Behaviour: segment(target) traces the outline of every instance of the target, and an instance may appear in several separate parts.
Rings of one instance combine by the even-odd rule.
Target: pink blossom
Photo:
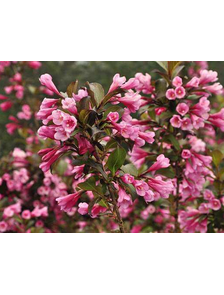
[[[142,103],[141,96],[141,95],[130,90],[130,91],[126,93],[124,97],[118,98],[119,102],[123,103],[129,109],[131,113],[135,113],[140,108]]]
[[[148,180],[148,184],[150,188],[154,190],[163,198],[168,198],[171,192],[173,191],[174,187],[171,181],[163,181],[161,177],[159,176],[158,176],[153,179],[154,178],[149,178]]]
[[[139,180],[135,180],[133,183],[136,190],[136,193],[141,196],[145,196],[146,195],[146,191],[150,190],[149,189],[149,187],[147,183],[143,181]]]
[[[179,88],[178,86],[175,90],[175,94],[178,99],[184,98],[186,94],[185,90],[181,85]]]
[[[224,108],[222,108],[219,112],[214,114],[210,114],[208,120],[210,122],[215,126],[219,127],[222,130],[220,131],[224,131]]]
[[[181,154],[181,157],[184,159],[189,159],[190,158],[192,154],[191,154],[190,150],[184,149]]]
[[[176,128],[180,128],[182,123],[182,120],[180,116],[179,115],[175,115],[171,118],[170,122],[172,126]]]
[[[204,70],[200,71],[200,80],[199,84],[202,85],[208,84],[208,83],[217,81],[218,79],[218,73],[214,71],[210,70],[209,71],[207,70]]]
[[[132,184],[134,181],[134,177],[132,175],[128,174],[124,174],[121,178],[124,183],[128,184]]]
[[[63,119],[62,126],[64,128],[65,132],[72,133],[76,127],[77,125],[77,121],[75,117],[73,116],[69,116],[71,115],[66,114]]]
[[[73,114],[77,114],[76,102],[74,98],[72,98],[66,97],[66,98],[62,100],[62,105],[63,109],[67,109]]]
[[[61,127],[56,127],[55,130],[54,139],[61,141],[65,141],[70,137],[70,133],[65,131],[65,129],[64,128],[60,126]],[[74,127],[74,123],[73,121],[73,125]]]
[[[193,126],[191,120],[188,118],[184,118],[182,121],[181,125],[181,129],[184,130],[192,130]]]
[[[203,96],[205,97],[200,98],[199,103],[195,104],[194,106],[190,108],[190,112],[199,117],[201,117],[206,120],[207,120],[209,116],[208,112],[210,111],[210,106],[209,108],[210,102],[207,98],[207,97]]]
[[[145,94],[149,94],[153,92],[154,91],[154,87],[151,84],[151,77],[147,72],[144,76],[142,73],[138,73],[135,75],[136,81],[137,79],[139,83],[140,84],[135,87],[136,90]]]
[[[53,139],[54,139],[55,131],[55,127],[53,126],[41,126],[38,130],[37,132],[40,138],[44,139],[44,140],[48,138]]]
[[[137,87],[138,87],[139,83],[139,82],[136,78],[132,78],[130,79],[120,87],[123,89],[128,90],[133,89]]]
[[[187,114],[189,110],[189,108],[187,104],[183,103],[179,103],[176,108],[176,110],[179,114],[183,116]]]
[[[8,226],[6,222],[4,221],[0,221],[0,231],[1,233],[6,231]]]
[[[149,191],[146,191],[145,195],[143,197],[146,203],[151,202],[153,202],[155,199],[155,195],[153,191],[151,190],[147,190]]]
[[[197,88],[199,85],[200,79],[196,77],[193,77],[186,85],[185,87],[189,88],[193,87]]]
[[[133,233],[140,233],[141,229],[142,229],[142,225],[138,224],[140,225],[137,225],[133,226],[133,227],[130,232]]]
[[[159,116],[168,109],[165,107],[157,107],[159,108],[155,108],[155,113],[158,117]]]
[[[136,145],[134,145],[132,150],[130,153],[129,151],[130,159],[138,169],[140,168],[145,161],[145,159],[149,154],[149,153],[140,148]]]
[[[175,90],[173,89],[169,89],[166,91],[166,95],[167,99],[171,100],[175,100],[176,98]]]
[[[214,83],[216,84],[205,86],[202,88],[205,89],[210,92],[217,95],[222,94],[223,90],[223,86],[219,83]]]
[[[178,76],[177,76],[173,79],[172,83],[174,87],[179,87],[183,84],[182,80],[183,79]]]
[[[107,211],[107,208],[103,207],[98,204],[95,204],[93,207],[92,211],[91,212],[91,217],[94,218],[98,217],[98,215]]]
[[[203,194],[204,198],[204,199],[209,201],[213,199],[215,199],[215,197],[212,191],[208,189],[206,189]]]
[[[146,132],[143,132],[139,131],[139,137],[148,143],[151,144],[154,142],[155,132],[150,131]]]
[[[112,122],[116,123],[119,119],[119,113],[117,112],[111,112],[107,115],[107,119]]]
[[[73,94],[75,93],[72,94],[74,99],[75,99],[76,102],[78,102],[83,98],[88,96],[88,93],[86,89],[80,89],[78,92],[78,94]]]
[[[0,104],[1,111],[2,110],[4,112],[11,108],[13,104],[12,103],[11,101],[6,101]]]
[[[85,202],[81,203],[78,204],[79,210],[78,208],[78,213],[82,215],[88,214],[88,204]]]
[[[131,196],[130,194],[127,194],[125,190],[119,186],[118,193],[118,205],[120,208],[124,208],[125,209],[132,205],[132,201]]]
[[[113,78],[113,82],[110,87],[108,93],[109,93],[117,89],[117,88],[122,86],[122,84],[124,84],[126,80],[126,77],[122,76],[124,77],[120,77],[120,74],[116,74]]]
[[[53,122],[55,125],[62,125],[62,123],[66,115],[66,113],[65,113],[60,110],[55,110],[52,112],[52,116]]]
[[[79,192],[75,192],[75,193],[60,197],[56,199],[61,210],[66,212],[70,212],[77,202],[81,196],[81,193]]]
[[[207,203],[204,203],[200,204],[200,205],[198,209],[201,214],[208,214],[209,212],[209,204]]]
[[[212,210],[217,211],[221,209],[221,202],[217,199],[211,199],[209,203],[209,206]]]
[[[28,210],[24,210],[22,213],[22,217],[23,219],[27,219],[27,220],[31,218],[31,212]]]
[[[40,79],[39,79],[41,84],[44,86],[48,87],[47,88],[60,96],[60,94],[52,80],[52,77],[48,74],[43,74],[45,75],[41,75]]]
[[[170,160],[167,158],[162,154],[161,154],[157,157],[156,161],[157,160],[144,174],[147,173],[154,171],[156,171],[160,169],[169,167],[170,165]]]
[[[195,115],[191,114],[190,117],[194,128],[197,130],[200,128],[203,128],[205,126],[204,119],[201,118]]]
[[[37,69],[41,67],[42,66],[41,62],[37,61],[29,61],[28,64],[29,67],[35,69]]]

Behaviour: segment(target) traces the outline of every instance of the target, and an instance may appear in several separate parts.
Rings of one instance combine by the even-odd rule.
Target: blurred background
[[[42,63],[42,67],[35,72],[31,70],[26,73],[28,80],[32,80],[32,84],[39,86],[39,78],[41,74],[48,73],[53,77],[53,80],[59,91],[65,92],[67,87],[71,81],[79,80],[81,85],[84,85],[86,81],[93,82],[97,82],[103,85],[104,89],[107,91],[112,81],[113,76],[117,73],[128,78],[133,77],[137,72],[148,73],[153,76],[153,70],[161,68],[156,62],[152,61],[112,61],[96,61],[98,62],[90,61],[69,62],[47,61]],[[0,156],[6,155],[16,146],[23,148],[22,141],[20,144],[20,138],[16,133],[13,137],[8,134],[4,125],[8,122],[9,115],[15,115],[19,109],[19,105],[17,104],[13,108],[5,112],[0,111],[0,129],[1,133],[0,140]],[[209,69],[216,70],[219,74],[219,80],[222,85],[224,85],[224,73],[223,69],[224,63],[223,61],[218,62],[209,62]],[[5,82],[0,79],[0,94],[5,94],[4,90]]]

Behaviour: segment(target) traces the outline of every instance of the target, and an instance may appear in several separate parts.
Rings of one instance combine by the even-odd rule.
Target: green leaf
[[[176,77],[182,70],[185,66],[186,65],[181,65],[177,66],[173,71],[172,74],[172,78]]]
[[[224,156],[221,151],[217,150],[214,150],[212,153],[212,159],[215,166],[218,167],[222,160]]]
[[[125,160],[127,154],[125,149],[121,147],[118,147],[117,149],[112,152],[108,159],[107,164],[108,169],[111,171],[113,176],[114,176],[116,172],[123,164]]]
[[[167,90],[167,83],[164,79],[160,79],[156,81],[155,86],[157,94],[157,98],[159,98],[164,97]]]
[[[117,89],[107,94],[102,101],[100,107],[104,106],[112,97],[118,95],[116,94],[124,93],[126,92],[122,89]]]
[[[97,83],[88,83],[87,81],[88,88],[89,86],[88,92],[91,98],[92,98],[92,102],[94,106],[98,107],[103,100],[104,98],[104,90],[101,84]]]
[[[164,70],[168,71],[168,65],[167,61],[156,61],[156,63],[160,65]]]
[[[86,191],[91,191],[96,192],[100,194],[102,193],[100,187],[98,186],[96,186],[96,181],[95,177],[91,177],[89,178],[84,182],[78,184],[78,186],[82,189]]]
[[[178,141],[174,136],[175,135],[170,134],[164,137],[164,139],[165,143],[167,141],[171,143],[173,144],[171,145],[173,145],[175,149],[179,151],[181,149],[180,145]]]
[[[121,167],[121,171],[122,170],[126,173],[130,174],[134,176],[138,176],[138,171],[136,167],[132,164],[131,163],[126,165],[125,165]]]
[[[170,166],[171,167],[161,169],[156,171],[156,174],[159,174],[167,177],[172,179],[175,178],[175,174],[174,169]]]
[[[120,116],[121,115],[122,115],[124,111],[124,110],[121,106],[115,105],[114,105],[110,107],[105,110],[103,118],[106,118],[109,113],[112,112],[118,112]]]
[[[73,92],[74,94],[77,93],[78,87],[78,80],[74,81],[76,82],[71,82],[67,88],[67,92],[66,90],[68,97],[72,97]]]
[[[105,147],[106,152],[107,151],[112,148],[116,148],[118,143],[117,142],[116,140],[112,139],[109,141],[108,141]]]

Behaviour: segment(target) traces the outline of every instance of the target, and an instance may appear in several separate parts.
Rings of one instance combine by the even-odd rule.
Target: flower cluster
[[[0,95],[0,99],[10,103],[23,102],[19,112],[9,117],[11,122],[6,125],[9,134],[13,134],[17,129],[24,138],[27,148],[23,150],[16,147],[9,156],[1,160],[0,189],[0,232],[54,232],[63,231],[108,232],[115,231],[136,233],[143,232],[223,232],[224,228],[224,152],[224,108],[223,87],[218,81],[218,73],[209,69],[206,62],[185,63],[177,62],[158,62],[163,70],[149,74],[138,73],[129,79],[119,74],[115,75],[107,92],[100,84],[87,82],[84,86],[80,86],[77,80],[69,84],[65,92],[58,90],[50,74],[43,74],[39,79],[41,85],[34,88],[26,85],[20,67],[38,69],[41,64],[37,62],[0,62],[0,72],[2,76],[8,73],[11,67],[19,69],[7,78],[10,84],[5,87],[5,94]],[[29,88],[34,95],[47,95],[40,104],[30,104],[26,94]],[[1,107],[4,111],[10,108],[6,104]]]

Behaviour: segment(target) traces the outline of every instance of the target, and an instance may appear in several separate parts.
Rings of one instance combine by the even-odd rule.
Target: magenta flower
[[[169,89],[166,91],[166,95],[167,99],[171,100],[175,100],[176,99],[176,95],[174,89]]]
[[[81,203],[79,203],[78,208],[79,206],[78,212],[79,214],[84,215],[88,214],[88,204],[85,202]]]
[[[186,92],[184,88],[185,87],[180,86],[175,89],[175,94],[178,99],[184,98],[186,94]]]
[[[83,192],[75,192],[75,193],[60,197],[56,199],[61,210],[66,212],[70,212],[77,202],[81,196],[81,193]]]
[[[187,114],[189,110],[189,108],[187,104],[183,103],[179,103],[176,108],[176,110],[179,114],[183,116]]]
[[[119,87],[120,87],[125,83],[126,79],[126,77],[122,76],[124,77],[120,77],[120,74],[116,74],[113,78],[113,82],[110,87],[108,93],[109,93],[115,90]]]
[[[182,123],[182,120],[180,116],[179,115],[175,115],[171,118],[170,122],[172,126],[176,128],[180,128]]]
[[[48,74],[43,74],[45,75],[41,75],[40,79],[39,79],[41,84],[53,92],[60,96],[61,96],[55,85],[52,80],[52,77]]]
[[[181,78],[178,76],[177,76],[173,79],[172,83],[174,87],[178,87],[182,86],[183,82],[182,83],[182,78]]]

